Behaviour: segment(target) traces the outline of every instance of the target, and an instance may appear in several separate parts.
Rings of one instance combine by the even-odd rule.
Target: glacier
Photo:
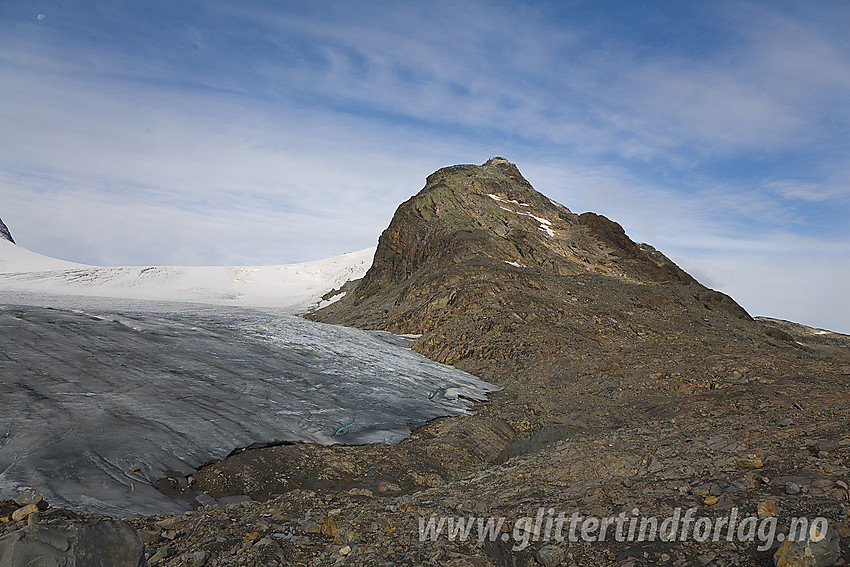
[[[3,337],[0,372],[0,500],[13,498],[24,489],[38,489],[52,505],[122,517],[184,510],[187,504],[170,499],[154,488],[155,481],[167,475],[188,474],[206,462],[225,457],[235,449],[256,444],[299,441],[324,444],[396,443],[408,436],[411,428],[441,416],[464,415],[474,401],[481,401],[496,387],[464,372],[431,361],[411,350],[403,337],[311,322],[276,309],[49,295],[7,291],[0,293],[0,331]]]
[[[155,489],[155,482],[167,476],[187,475],[205,463],[226,457],[237,448],[286,442],[330,444],[396,443],[407,437],[411,428],[438,417],[462,415],[497,387],[451,367],[433,362],[409,349],[407,337],[315,323],[296,316],[342,296],[322,300],[324,294],[364,275],[371,264],[375,248],[310,262],[272,266],[90,266],[47,257],[0,238],[0,478],[0,500],[13,498],[26,489],[36,489],[54,506],[121,517],[183,511],[190,503],[172,499]]]

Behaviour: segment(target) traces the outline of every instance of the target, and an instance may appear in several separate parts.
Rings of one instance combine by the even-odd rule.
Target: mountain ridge
[[[589,213],[578,215],[535,190],[522,175],[516,165],[501,157],[491,158],[481,165],[459,165],[443,168],[428,176],[424,188],[399,207],[392,221],[379,240],[380,249],[371,273],[364,278],[364,288],[368,290],[375,279],[387,280],[385,264],[405,262],[407,258],[392,258],[405,229],[419,231],[426,244],[441,244],[448,247],[440,260],[456,261],[477,254],[490,252],[479,246],[466,252],[461,245],[473,245],[480,234],[467,235],[466,232],[481,233],[492,232],[502,238],[488,240],[494,255],[507,262],[531,261],[537,266],[559,274],[577,273],[593,267],[603,273],[607,272],[599,266],[587,263],[587,258],[594,255],[602,259],[606,252],[582,236],[591,235],[598,243],[607,244],[618,257],[644,263],[643,270],[622,270],[635,279],[647,278],[657,281],[672,280],[692,283],[696,281],[663,255],[656,254],[654,259],[626,236],[621,226],[600,215]],[[398,283],[399,272],[390,270],[390,283]],[[448,230],[449,234],[438,243],[439,229]],[[423,259],[414,255],[412,269]]]
[[[577,214],[535,190],[513,163],[499,156],[479,165],[454,165],[428,175],[424,189],[400,205],[380,239],[372,266],[346,297],[328,308],[312,315],[316,320],[420,335],[439,327],[440,312],[461,310],[474,303],[475,290],[463,291],[471,285],[488,297],[501,297],[510,292],[526,293],[552,280],[583,276],[612,278],[626,285],[679,285],[687,287],[696,300],[709,309],[720,309],[738,319],[751,320],[749,314],[728,296],[705,287],[654,247],[633,242],[619,224],[593,212]],[[548,286],[547,291],[560,295],[564,291]]]

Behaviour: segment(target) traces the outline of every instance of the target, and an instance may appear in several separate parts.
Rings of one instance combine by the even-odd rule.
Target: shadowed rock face
[[[13,239],[9,230],[0,218],[0,237],[10,242],[15,243],[14,239]]]

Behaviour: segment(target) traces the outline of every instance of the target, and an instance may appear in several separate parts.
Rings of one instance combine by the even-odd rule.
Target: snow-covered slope
[[[5,239],[0,239],[0,274],[19,272],[38,272],[52,270],[66,270],[87,268],[85,265],[56,259],[41,255],[16,245]]]
[[[252,267],[196,266],[179,267],[167,266],[96,267],[59,260],[36,254],[0,238],[0,294],[3,290],[151,300],[186,301],[217,304],[283,308],[292,312],[306,311],[321,302],[321,296],[349,280],[361,278],[372,264],[375,247],[322,260],[296,264]]]

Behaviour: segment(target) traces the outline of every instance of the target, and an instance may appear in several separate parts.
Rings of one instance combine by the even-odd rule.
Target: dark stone
[[[779,329],[773,327],[769,327],[764,330],[766,335],[772,338],[779,340],[790,342],[794,342],[795,339],[789,334]]]
[[[85,567],[103,565],[114,567],[146,567],[143,541],[137,531],[126,523],[118,520],[101,519],[94,521],[72,521],[59,526],[30,525],[0,538],[0,567]]]
[[[15,242],[7,226],[3,222],[0,218],[0,238],[4,239],[14,244]]]
[[[197,495],[195,499],[198,504],[202,506],[215,506],[219,504],[210,494],[202,493]]]

